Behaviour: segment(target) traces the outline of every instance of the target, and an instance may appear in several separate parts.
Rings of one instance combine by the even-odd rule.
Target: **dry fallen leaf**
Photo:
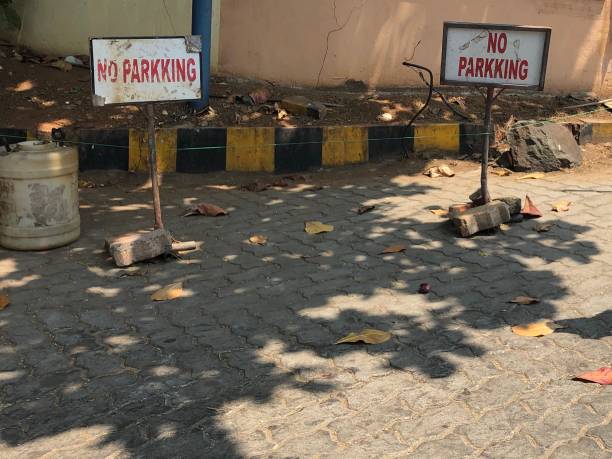
[[[573,379],[579,380],[597,383],[603,385],[612,385],[612,368],[607,367],[603,367],[598,370],[589,372],[582,373]]]
[[[521,211],[524,217],[533,218],[538,218],[542,217],[542,213],[534,204],[530,197],[527,195],[525,199],[525,202]]]
[[[545,177],[545,173],[541,172],[535,172],[537,173],[533,173],[522,176],[518,178],[518,180],[533,179],[540,179]]]
[[[572,203],[569,201],[561,201],[556,203],[552,205],[552,210],[556,212],[564,212],[569,211],[570,207]]]
[[[325,224],[319,221],[305,222],[305,231],[309,234],[317,234],[330,232],[334,230],[334,227],[331,225]]]
[[[361,215],[365,213],[369,212],[375,209],[375,206],[373,205],[365,205],[358,208],[357,212],[360,216]]]
[[[554,227],[554,223],[538,223],[534,226],[534,230],[540,233],[547,232],[548,232]]]
[[[0,292],[0,310],[2,310],[6,308],[10,303],[10,299],[8,295]]]
[[[336,344],[351,343],[363,342],[367,344],[380,344],[386,342],[393,336],[389,333],[384,331],[373,329],[365,329],[359,332],[351,332],[346,336],[336,342]]]
[[[273,186],[269,183],[266,183],[261,181],[257,181],[248,184],[241,187],[242,190],[254,192],[259,192],[267,190]]]
[[[542,321],[540,322],[532,323],[524,325],[520,325],[512,327],[512,332],[520,336],[532,337],[536,337],[545,336],[554,333],[555,330],[560,327],[551,321]]]
[[[432,178],[445,177],[453,177],[455,174],[450,167],[446,165],[441,166],[433,167],[424,172],[424,174]]]
[[[432,213],[435,215],[442,217],[448,216],[449,215],[449,211],[446,209],[432,209],[431,212]]]
[[[214,217],[223,216],[228,215],[228,212],[224,209],[220,207],[213,204],[205,203],[199,203],[198,205],[192,206],[184,216],[189,216],[200,215]]]
[[[510,176],[512,173],[513,172],[509,170],[504,168],[496,168],[491,170],[491,173],[495,175],[502,176]]]
[[[172,300],[181,297],[183,294],[183,285],[182,281],[177,283],[174,283],[162,288],[151,295],[151,299],[155,301],[163,301]]]
[[[381,254],[391,254],[403,252],[406,250],[406,247],[402,245],[395,245],[390,247],[389,247],[382,251]]]
[[[540,299],[526,296],[519,296],[510,301],[510,303],[525,305],[529,305],[536,304],[540,302]]]
[[[259,245],[263,246],[267,244],[267,240],[266,236],[260,235],[254,235],[249,238],[249,242],[254,245]]]

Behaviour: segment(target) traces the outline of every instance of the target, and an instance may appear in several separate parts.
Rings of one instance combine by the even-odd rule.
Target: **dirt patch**
[[[235,78],[213,77],[211,81],[211,105],[214,111],[196,116],[192,114],[188,105],[183,103],[165,104],[158,109],[158,124],[165,127],[220,126],[317,126],[355,124],[406,124],[425,103],[427,91],[423,89],[368,89],[354,84],[336,88],[293,88],[278,86],[268,82],[249,81]],[[36,56],[28,62],[27,54],[24,62],[14,59],[14,47],[0,43],[0,119],[0,126],[33,129],[48,133],[53,127],[63,127],[68,129],[94,128],[143,127],[145,122],[144,117],[137,106],[93,108],[91,101],[90,78],[88,69],[76,67],[67,72],[43,64],[30,61],[45,59]],[[494,122],[502,126],[512,117],[519,119],[548,119],[580,114],[579,110],[563,108],[584,102],[584,97],[555,96],[532,93],[508,93],[501,94],[494,107]],[[254,107],[232,102],[235,95],[244,95],[263,87],[269,88],[273,101],[296,95],[330,104],[328,116],[323,120],[291,114],[280,121],[274,113],[274,101]],[[463,112],[471,122],[480,122],[484,107],[484,100],[480,93],[460,88],[442,88],[453,107]],[[453,113],[437,95],[418,121],[441,122],[467,121]],[[596,111],[597,118],[612,119],[612,114],[595,107],[587,107],[584,111]],[[386,119],[391,121],[381,121],[381,116]]]

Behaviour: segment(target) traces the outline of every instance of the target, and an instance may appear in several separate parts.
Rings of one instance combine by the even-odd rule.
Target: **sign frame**
[[[528,26],[522,26],[503,24],[491,24],[460,22],[450,22],[444,22],[443,31],[443,38],[442,59],[440,77],[440,84],[448,86],[470,86],[525,90],[544,91],[552,31],[552,27]],[[448,32],[450,28],[483,29],[514,31],[537,32],[545,32],[544,51],[542,57],[542,64],[539,84],[529,86],[523,85],[460,81],[448,79],[446,75],[447,46],[448,42]]]
[[[104,107],[105,106],[115,106],[128,105],[143,106],[149,104],[160,104],[167,103],[186,102],[202,100],[204,96],[204,88],[200,87],[201,94],[201,98],[192,98],[165,100],[146,101],[134,102],[118,102],[99,104],[95,103],[96,96],[95,89],[95,73],[96,67],[93,58],[93,44],[94,40],[152,40],[175,39],[184,39],[195,38],[199,39],[199,50],[193,54],[198,54],[198,61],[200,76],[200,84],[201,86],[202,73],[203,69],[202,42],[203,37],[200,35],[174,35],[170,36],[113,36],[89,37],[89,54],[91,58],[90,67],[91,88],[92,98],[94,101],[94,106]]]

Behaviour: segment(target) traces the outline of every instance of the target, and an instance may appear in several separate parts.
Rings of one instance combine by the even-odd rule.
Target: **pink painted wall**
[[[347,78],[362,80],[371,86],[411,85],[417,82],[413,74],[399,64],[410,56],[420,40],[412,61],[432,68],[439,76],[443,21],[456,21],[502,23],[553,27],[546,91],[595,91],[604,94],[612,92],[612,78],[609,74],[612,49],[610,30],[612,0],[274,0],[222,0],[220,50],[220,68],[222,73],[272,80],[283,84],[332,86],[342,84]]]

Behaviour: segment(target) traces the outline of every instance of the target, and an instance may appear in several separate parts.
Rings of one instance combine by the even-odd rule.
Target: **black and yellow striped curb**
[[[429,150],[462,154],[470,154],[481,150],[484,134],[482,125],[466,123],[436,123],[407,126],[345,126],[282,128],[262,127],[196,128],[161,129],[156,132],[158,167],[160,172],[199,173],[221,171],[260,172],[279,173],[305,171],[311,169],[364,163],[385,157],[398,157]],[[79,146],[80,170],[114,169],[144,172],[148,170],[148,135],[143,129],[86,129],[76,131],[76,137],[66,140]],[[600,143],[612,141],[612,122],[590,122],[580,124],[578,131],[581,143]],[[17,129],[0,129],[0,138],[7,137],[12,143],[36,138],[35,133]]]

